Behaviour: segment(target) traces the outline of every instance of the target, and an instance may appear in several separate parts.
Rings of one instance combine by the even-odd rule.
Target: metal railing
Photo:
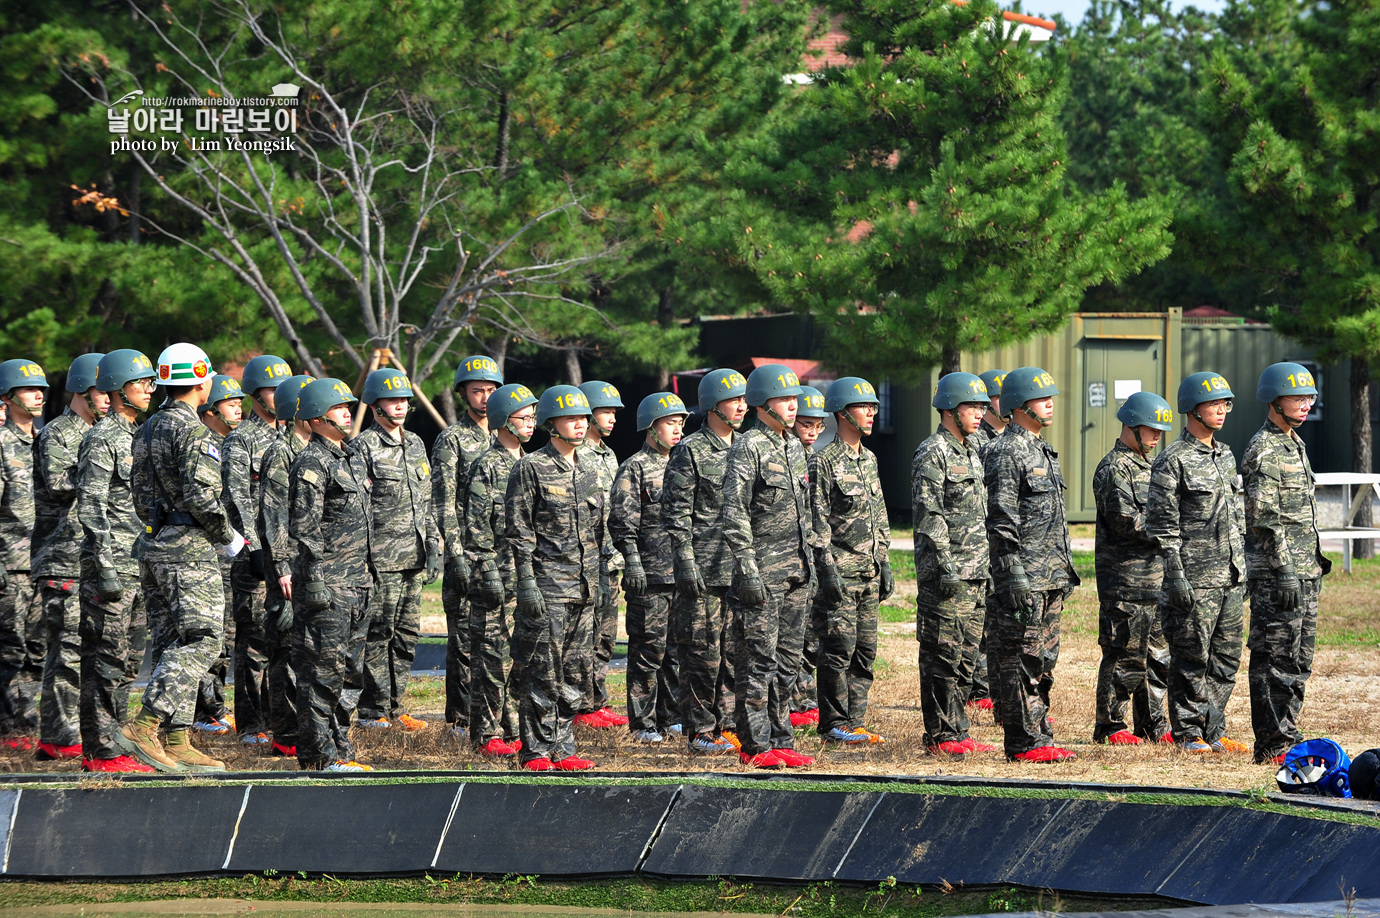
[[[1343,490],[1343,503],[1344,511],[1341,529],[1319,531],[1319,538],[1323,540],[1338,540],[1342,542],[1344,570],[1349,574],[1352,568],[1353,542],[1362,539],[1380,539],[1380,528],[1354,526],[1353,522],[1364,502],[1380,495],[1380,474],[1348,473],[1320,473],[1315,475],[1315,485],[1320,486],[1340,486]]]

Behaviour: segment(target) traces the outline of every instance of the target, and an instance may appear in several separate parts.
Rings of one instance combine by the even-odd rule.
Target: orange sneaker
[[[720,737],[725,740],[733,746],[735,750],[741,751],[741,742],[733,731],[729,731],[725,730],[720,733]]]
[[[852,732],[862,734],[868,737],[869,744],[885,744],[886,740],[884,736],[874,733],[863,727],[859,727]]]
[[[1250,751],[1247,745],[1238,741],[1233,740],[1224,736],[1211,743],[1212,751],[1220,753],[1224,752],[1229,753],[1245,753]]]
[[[428,722],[415,718],[408,714],[403,713],[396,719],[398,724],[402,726],[406,731],[412,732],[424,730],[428,726]]]

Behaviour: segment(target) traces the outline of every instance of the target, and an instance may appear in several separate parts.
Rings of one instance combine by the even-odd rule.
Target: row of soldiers
[[[1098,674],[1094,740],[1120,746],[1165,741],[1193,754],[1249,751],[1246,745],[1226,736],[1226,712],[1241,662],[1244,598],[1251,597],[1249,687],[1256,762],[1282,761],[1286,749],[1303,739],[1297,724],[1313,657],[1320,582],[1331,566],[1320,550],[1313,471],[1298,431],[1318,396],[1310,371],[1296,363],[1276,363],[1264,369],[1255,394],[1269,408],[1266,422],[1250,441],[1239,474],[1231,448],[1216,438],[1236,397],[1221,374],[1200,371],[1183,378],[1176,397],[1185,428],[1152,462],[1151,455],[1175,420],[1167,400],[1150,392],[1136,392],[1119,408],[1120,437],[1095,470],[1093,487],[1097,508],[1095,552],[1102,659]],[[1055,382],[1043,369],[1028,366],[1010,372],[952,373],[940,379],[933,399],[942,425],[915,453],[912,474],[922,698],[927,743],[932,752],[961,755],[974,751],[964,704],[982,698],[984,658],[992,658],[993,711],[1004,732],[1005,755],[1017,761],[1056,762],[1074,755],[1054,743],[1049,707],[1063,603],[1080,581],[1073,567],[1058,455],[1041,435],[1054,419]]]

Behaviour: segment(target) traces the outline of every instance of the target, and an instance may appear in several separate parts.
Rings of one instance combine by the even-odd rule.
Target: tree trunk
[[[500,375],[505,375],[506,353],[508,348],[509,340],[507,334],[500,334],[493,348],[492,356],[498,366]]]
[[[957,346],[949,344],[942,345],[940,375],[942,376],[954,372],[958,372],[960,368],[961,353]]]
[[[506,176],[509,163],[510,137],[510,124],[511,118],[508,94],[504,92],[499,94],[499,102],[497,138],[493,164],[498,180],[495,191],[497,192]]]
[[[657,322],[663,330],[669,330],[674,325],[674,287],[673,283],[668,283],[660,292],[657,310]],[[658,389],[664,391],[668,389],[670,380],[670,368],[665,366],[659,366],[657,375],[658,381]]]
[[[442,388],[438,397],[435,401],[436,406],[447,423],[452,425],[457,422],[456,406],[453,392],[449,386]]]
[[[566,367],[566,373],[569,385],[578,386],[583,382],[583,377],[579,357],[579,350],[575,347],[564,348],[564,355]]]
[[[1351,393],[1351,425],[1353,433],[1353,472],[1369,475],[1373,471],[1372,436],[1369,386],[1371,379],[1369,362],[1366,357],[1353,357],[1351,361],[1350,385]],[[1367,499],[1361,504],[1354,525],[1368,527],[1372,525],[1371,499]],[[1375,556],[1374,540],[1358,540],[1354,543],[1356,558],[1370,558]]]
[[[129,227],[129,241],[131,245],[138,246],[141,242],[141,220],[139,216],[141,208],[141,184],[142,170],[137,163],[131,164],[130,185],[128,208],[130,212]]]

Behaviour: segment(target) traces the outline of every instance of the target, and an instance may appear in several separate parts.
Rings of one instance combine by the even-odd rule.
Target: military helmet
[[[591,410],[609,408],[621,409],[625,407],[618,389],[610,383],[600,380],[591,380],[583,383],[578,386],[581,392],[585,394]]]
[[[638,407],[636,417],[636,430],[641,431],[646,430],[657,420],[664,417],[679,415],[688,415],[688,410],[680,396],[670,392],[657,392],[644,397]]]
[[[1234,395],[1224,377],[1212,371],[1204,371],[1191,374],[1183,379],[1177,393],[1178,410],[1180,414],[1189,414],[1199,404],[1220,399],[1234,399]]]
[[[569,416],[591,416],[588,398],[578,387],[567,385],[556,385],[545,390],[539,399],[535,423],[540,427],[553,418]]]
[[[275,388],[282,381],[292,375],[291,368],[283,358],[269,354],[253,357],[245,366],[241,378],[241,387],[244,392],[252,395],[262,388]]]
[[[456,371],[453,388],[458,391],[466,382],[491,382],[498,386],[503,385],[503,376],[496,361],[492,358],[484,355],[471,355],[461,361]]]
[[[486,415],[491,431],[505,425],[512,415],[526,407],[537,403],[538,399],[527,386],[520,384],[506,384],[495,391],[486,404]]]
[[[849,406],[860,404],[880,405],[879,399],[872,384],[862,377],[841,377],[830,384],[826,395],[825,408],[826,412],[833,413],[846,410]]]
[[[83,393],[97,384],[96,379],[98,367],[101,359],[104,355],[100,353],[87,353],[79,356],[73,360],[66,375],[65,388],[68,393]]]
[[[168,346],[159,355],[156,362],[156,378],[159,385],[170,386],[198,386],[212,379],[215,375],[208,356],[199,346],[185,342],[180,342]]]
[[[1058,390],[1051,375],[1039,367],[1023,367],[1009,372],[1002,381],[1002,387],[1000,401],[1000,414],[1005,417],[1032,400],[1058,395]]]
[[[747,380],[737,371],[730,368],[721,368],[708,373],[701,379],[698,389],[698,406],[701,412],[707,413],[715,408],[719,402],[747,395]]]
[[[103,392],[114,392],[122,389],[124,385],[134,380],[154,378],[156,374],[151,361],[144,353],[135,349],[124,348],[112,351],[104,355],[99,361],[96,374],[96,387]]]
[[[782,364],[765,364],[753,370],[747,380],[745,393],[747,404],[753,407],[763,406],[770,398],[800,396],[802,389],[799,380],[794,371]]]
[[[1310,371],[1300,364],[1292,362],[1280,362],[1268,366],[1261,374],[1256,395],[1258,402],[1269,403],[1282,396],[1318,395],[1316,383]]]
[[[303,374],[294,376],[279,383],[275,390],[275,417],[281,421],[292,421],[296,419],[297,400],[302,389],[311,382],[315,381],[315,377]]]
[[[414,398],[414,392],[405,373],[395,368],[380,368],[371,372],[366,379],[360,398],[365,403],[371,405],[380,398]]]
[[[212,406],[222,401],[244,398],[244,393],[239,382],[232,377],[218,374],[213,378],[212,391],[205,405]]]
[[[48,383],[41,367],[34,362],[26,359],[9,359],[0,364],[0,395],[10,396],[17,388],[34,387],[48,389]]]
[[[985,386],[990,398],[998,398],[1001,394],[1004,380],[1007,375],[1007,371],[1000,369],[991,369],[978,374]]]
[[[827,415],[825,411],[826,399],[822,392],[813,386],[802,385],[798,400],[797,419],[804,418],[826,419]]]
[[[942,410],[952,410],[963,404],[979,404],[985,407],[990,403],[990,395],[985,383],[979,376],[964,372],[954,372],[945,375],[938,380],[932,400],[932,407]]]
[[[347,384],[338,378],[326,377],[309,383],[299,391],[295,406],[295,418],[306,421],[320,418],[337,405],[353,403],[357,401]]]
[[[1157,394],[1145,391],[1141,391],[1131,394],[1115,415],[1124,424],[1130,427],[1146,426],[1161,431],[1171,431],[1173,419],[1173,413],[1168,402]]]

